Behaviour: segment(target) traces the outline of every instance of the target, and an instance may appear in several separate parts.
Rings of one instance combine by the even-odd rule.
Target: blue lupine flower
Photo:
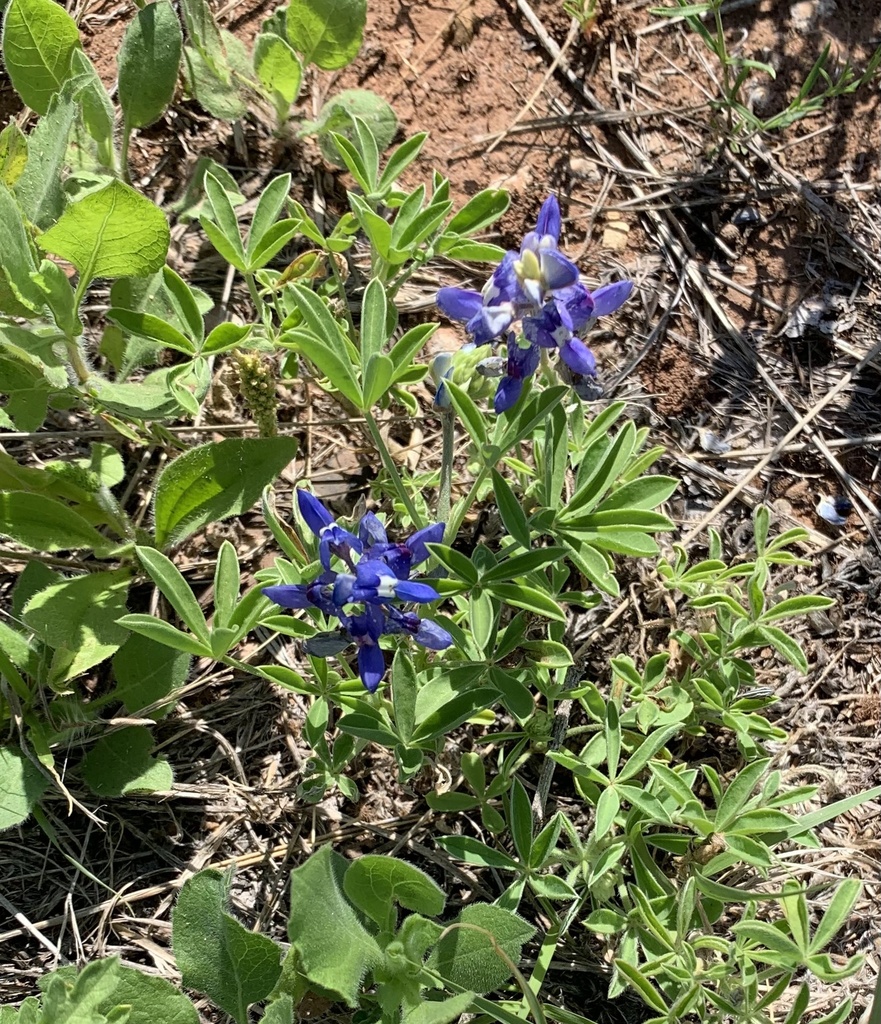
[[[418,530],[404,543],[390,543],[383,523],[370,511],[361,518],[356,535],[338,526],[330,513],[319,500],[304,490],[297,490],[298,504],[308,528],[318,536],[321,560],[325,570],[316,580],[306,583],[265,587],[262,592],[280,606],[293,609],[314,607],[327,616],[337,618],[341,624],[338,630],[318,634],[306,642],[306,652],[321,658],[337,654],[353,642],[357,645],[359,674],[369,692],[375,691],[385,672],[385,660],[378,641],[383,634],[406,634],[428,649],[441,650],[452,645],[452,637],[441,627],[410,612],[402,612],[393,602],[426,603],[440,598],[438,592],[429,584],[410,579],[411,569],[429,558],[427,544],[443,540],[444,524],[433,524]],[[332,556],[340,557],[349,571],[335,571],[330,565]],[[361,605],[362,611],[350,610],[352,605]]]
[[[632,290],[632,281],[622,281],[603,286],[592,293],[579,281],[577,267],[558,248],[561,223],[559,204],[553,195],[542,204],[535,229],[524,236],[519,253],[508,251],[481,292],[455,288],[441,288],[437,297],[438,307],[450,317],[464,322],[475,344],[495,343],[519,318],[527,344],[508,344],[508,366],[496,394],[494,405],[497,412],[505,411],[515,404],[522,391],[524,381],[537,369],[539,358],[537,347],[556,349],[568,373],[580,378],[596,376],[595,358],[580,336],[590,329],[598,317],[610,314],[621,306]],[[438,386],[436,405],[449,405],[442,382]]]
[[[500,383],[494,399],[494,408],[497,413],[501,413],[512,407],[520,396],[525,380],[536,371],[540,358],[539,348],[529,340],[523,345],[511,334],[507,346],[508,357],[505,376]]]
[[[338,526],[330,513],[318,499],[304,489],[298,489],[297,494],[299,508],[306,524],[319,539],[319,556],[324,569],[330,569],[331,555],[336,555],[352,566],[352,552],[360,554],[362,549],[361,541],[350,532]]]

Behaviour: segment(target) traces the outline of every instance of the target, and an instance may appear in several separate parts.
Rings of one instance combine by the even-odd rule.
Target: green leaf
[[[118,97],[126,125],[130,127],[146,127],[160,118],[172,100],[180,66],[183,39],[177,12],[167,0],[159,0],[140,9],[127,27],[118,56]]]
[[[523,946],[535,932],[535,928],[513,913],[495,905],[475,904],[465,908],[454,923],[465,927],[452,927],[436,946],[429,959],[428,966],[455,984],[479,993],[489,992],[503,985],[511,976],[510,968],[496,950],[502,950],[511,962],[518,964]]]
[[[293,437],[232,439],[209,443],[186,452],[169,464],[157,480],[154,510],[156,540],[162,547],[176,544],[209,522],[214,522],[245,512],[260,499],[263,488],[274,480],[296,455],[297,443]]]
[[[137,633],[133,633],[113,657],[113,673],[117,683],[112,696],[122,702],[128,715],[143,717],[143,709],[169,696],[184,685],[188,675],[191,659],[188,654],[176,651],[163,644]],[[150,717],[157,721],[169,713],[174,707],[174,702],[170,701],[151,713]]]
[[[251,325],[240,325],[229,322],[218,325],[211,330],[202,347],[201,352],[204,355],[218,354],[236,348],[249,334],[251,330]]]
[[[38,228],[45,228],[57,221],[64,207],[65,200],[62,186],[69,138],[79,107],[73,100],[69,83],[50,102],[48,113],[39,119],[28,140],[28,161],[14,191],[24,215]]]
[[[453,858],[474,865],[514,871],[518,869],[518,862],[503,851],[494,849],[474,838],[467,836],[440,836],[435,841]]]
[[[352,62],[360,50],[366,18],[367,0],[337,0],[331,5],[322,0],[292,0],[287,10],[286,28],[288,39],[295,50],[302,54],[306,63],[312,63],[324,70],[334,70],[342,68]]]
[[[0,748],[0,831],[10,828],[26,820],[34,806],[48,787],[48,780],[39,769],[20,749],[5,746]]]
[[[816,595],[805,595],[787,599],[780,602],[768,609],[761,617],[762,623],[768,623],[795,616],[806,614],[831,607],[837,602],[833,599]]]
[[[96,153],[99,163],[110,171],[115,167],[116,161],[114,142],[115,111],[109,96],[93,63],[80,49],[73,52],[72,71],[76,79],[74,83],[74,97],[81,105],[83,126],[96,144]]]
[[[412,736],[415,725],[415,712],[417,693],[417,678],[412,660],[403,648],[399,648],[396,652],[393,660],[391,680],[395,727],[403,743],[407,744]]]
[[[212,652],[208,642],[202,643],[194,637],[177,629],[166,621],[145,614],[130,614],[120,617],[119,624],[129,630],[174,650],[197,657],[212,657]]]
[[[476,585],[479,580],[479,572],[470,559],[457,550],[442,544],[431,543],[426,546],[431,554],[458,579],[472,586]]]
[[[228,902],[230,876],[208,868],[184,882],[173,914],[172,939],[174,953],[184,986],[204,992],[219,1006],[240,1024],[248,1024],[248,1006],[267,998],[281,976],[281,948],[269,938],[249,931],[225,909]]]
[[[527,610],[556,621],[565,622],[566,616],[562,609],[549,595],[531,587],[516,583],[493,582],[488,588],[492,594],[510,605]]]
[[[439,1001],[424,1001],[414,1008],[405,1013],[402,1019],[402,1024],[450,1024],[467,1011],[473,1002],[473,993],[467,991]]]
[[[543,568],[552,563],[559,563],[567,553],[566,549],[561,547],[547,547],[526,551],[504,560],[482,575],[481,582],[487,584],[514,579]]]
[[[15,121],[11,121],[0,133],[0,182],[9,189],[14,186],[26,166],[28,155],[27,138]]]
[[[293,49],[286,40],[275,34],[263,32],[258,36],[255,42],[253,58],[255,71],[262,86],[274,104],[279,121],[286,119],[291,104],[298,98],[302,77],[302,66]]]
[[[445,382],[447,389],[457,413],[462,420],[470,437],[477,443],[481,445],[486,445],[488,440],[488,432],[485,418],[467,392],[450,380]]]
[[[353,1008],[359,1005],[359,991],[367,971],[382,962],[382,952],[374,939],[365,928],[344,892],[344,876],[350,863],[326,844],[291,873],[291,894],[288,936],[298,956],[297,969],[314,987]]]
[[[433,711],[420,720],[412,739],[414,743],[423,743],[449,732],[480,711],[490,706],[497,698],[497,690],[489,687],[477,687],[477,688],[458,694],[441,707]]]
[[[136,552],[139,560],[160,590],[192,633],[202,641],[208,643],[208,629],[204,614],[184,577],[171,560],[157,550],[147,547],[136,547]]]
[[[226,260],[238,269],[244,271],[246,264],[245,252],[235,210],[229,194],[221,181],[211,170],[204,175],[204,182],[207,204],[200,217],[200,223],[214,246]]]
[[[112,733],[100,739],[85,757],[82,766],[83,779],[97,796],[119,796],[142,792],[147,793],[170,790],[173,782],[173,772],[166,759],[153,756],[154,740],[150,730],[143,726],[132,726]]]
[[[89,549],[101,557],[119,544],[106,538],[85,519],[68,506],[46,495],[19,491],[0,491],[0,535],[7,536],[34,550],[50,552],[62,550]]]
[[[502,189],[486,189],[473,196],[448,224],[446,230],[452,234],[470,235],[495,222],[505,213],[510,204],[510,197],[508,192]]]
[[[793,967],[797,966],[803,959],[798,946],[781,931],[767,922],[759,921],[742,921],[734,924],[731,930],[739,937],[745,937],[761,944],[771,950],[780,953],[790,959]]]
[[[622,959],[618,958],[613,961],[616,969],[633,987],[650,1007],[662,1014],[667,1014],[667,1006],[662,997],[657,991],[646,976],[635,966]]]
[[[123,309],[116,307],[110,307],[106,314],[109,319],[116,323],[129,334],[152,341],[188,355],[193,355],[197,352],[195,344],[173,325],[157,316],[151,314]]]
[[[861,892],[862,884],[858,878],[846,878],[838,885],[832,898],[820,921],[810,942],[810,954],[816,954],[824,949],[848,920],[852,909]]]
[[[224,120],[235,121],[242,117],[247,109],[247,94],[240,84],[252,80],[253,72],[249,55],[243,43],[228,30],[219,30],[214,26],[215,39],[205,47],[184,46],[184,67],[187,84],[193,96],[213,116]]]
[[[97,277],[145,276],[164,266],[170,239],[168,223],[161,210],[133,189],[116,181],[70,205],[58,221],[38,238],[41,248],[67,260],[75,266],[83,278],[90,281]]]
[[[715,817],[714,824],[717,830],[723,832],[732,824],[746,803],[768,766],[770,759],[760,759],[746,766],[732,781],[727,788],[723,797],[719,804]]]
[[[390,156],[378,182],[379,191],[383,192],[390,187],[400,175],[417,157],[428,137],[428,132],[421,132],[404,141]]]
[[[128,637],[128,631],[118,624],[118,619],[126,612],[125,601],[130,575],[128,570],[101,572],[72,578],[49,586],[30,599],[24,609],[23,618],[36,635],[54,651],[49,673],[49,685],[58,688],[114,653]]]
[[[609,832],[620,809],[620,799],[615,786],[610,786],[601,792],[596,808],[596,817],[594,825],[594,837],[597,841],[601,839]]]
[[[436,917],[443,912],[446,898],[440,887],[425,873],[411,864],[393,857],[376,855],[364,855],[349,865],[344,877],[344,890],[351,902],[371,918],[385,931],[393,931],[395,920],[394,904],[429,917]]]
[[[3,55],[6,68],[13,85],[25,104],[42,116],[48,112],[50,102],[70,76],[73,51],[80,48],[79,31],[75,22],[62,6],[50,0],[12,0],[7,10],[3,30]]]
[[[362,409],[367,410],[371,409],[386,393],[391,384],[394,372],[394,365],[390,357],[382,353],[376,353],[370,357],[364,370],[363,379],[363,398],[360,404]]]
[[[507,481],[497,470],[493,469],[492,474],[494,496],[505,528],[510,535],[525,549],[529,549],[531,544],[530,532],[526,516],[520,503]]]
[[[3,258],[0,262],[0,312],[15,316],[29,317],[40,312],[47,302],[38,285],[31,277],[37,270],[18,206],[5,185],[0,184],[0,229],[3,239]],[[7,390],[5,378],[3,390]]]
[[[388,338],[387,323],[388,306],[385,288],[381,279],[375,277],[370,280],[365,290],[363,299],[360,338],[362,363],[366,365],[371,356],[381,353]]]

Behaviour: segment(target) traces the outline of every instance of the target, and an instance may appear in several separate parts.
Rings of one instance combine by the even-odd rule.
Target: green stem
[[[438,522],[446,523],[450,515],[451,499],[451,489],[454,453],[455,428],[454,410],[451,408],[441,410],[442,440],[442,454],[437,511]]]
[[[128,123],[124,123],[121,141],[120,170],[123,180],[126,184],[131,185],[131,179],[129,165],[129,152],[131,136],[131,127]]]
[[[261,321],[264,325],[268,327],[266,315],[266,305],[264,301],[260,296],[253,273],[244,272],[244,276],[250,296]]]
[[[396,492],[416,528],[421,528],[424,524],[409,494],[380,431],[375,419],[369,410],[362,410],[367,425],[384,467],[391,479]]]

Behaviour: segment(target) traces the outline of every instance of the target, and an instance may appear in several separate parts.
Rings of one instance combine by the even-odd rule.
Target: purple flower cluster
[[[499,414],[512,407],[519,397],[525,380],[537,370],[541,348],[556,349],[570,375],[596,377],[595,357],[579,335],[586,333],[598,317],[612,313],[622,305],[632,291],[632,281],[621,281],[604,286],[592,293],[580,283],[578,269],[558,248],[561,225],[560,209],[555,197],[551,196],[542,205],[535,230],[525,234],[519,253],[508,251],[481,292],[451,287],[439,289],[437,305],[450,319],[464,321],[474,344],[481,345],[495,342],[507,332],[507,368],[495,394],[494,407]],[[519,320],[522,332],[518,336],[509,329]]]
[[[385,672],[385,660],[378,640],[385,634],[405,634],[428,649],[441,650],[453,644],[450,634],[435,623],[395,606],[393,602],[427,603],[440,597],[431,585],[410,579],[411,569],[430,558],[426,543],[443,541],[444,524],[434,524],[417,531],[404,543],[390,543],[383,525],[371,511],[360,519],[356,535],[338,525],[323,504],[306,490],[298,489],[297,494],[299,509],[307,525],[319,539],[319,558],[324,571],[316,580],[308,583],[264,587],[262,593],[282,607],[296,609],[311,607],[340,620],[341,626],[335,631],[318,635],[307,641],[307,652],[320,657],[335,655],[354,642],[357,646],[359,675],[370,693],[376,690]],[[349,571],[337,571],[330,566],[334,556],[344,563]],[[361,605],[363,610],[352,611],[350,605]]]

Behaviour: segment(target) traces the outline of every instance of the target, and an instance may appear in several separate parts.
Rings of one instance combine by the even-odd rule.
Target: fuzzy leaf
[[[442,913],[445,903],[445,895],[438,885],[426,874],[411,864],[388,856],[366,855],[351,863],[344,877],[344,889],[349,899],[382,927],[390,918],[393,925],[395,903],[409,910],[433,917]]]
[[[161,210],[133,189],[115,180],[103,188],[70,205],[60,219],[39,238],[41,248],[62,257],[74,265],[83,277],[89,280],[99,277],[145,276],[161,268],[165,262],[170,238],[168,223]]]
[[[71,74],[73,52],[80,47],[79,31],[75,22],[62,6],[52,0],[12,0],[7,11],[3,31],[3,55],[6,68],[14,87],[26,105],[42,115],[47,113],[51,101]]]
[[[83,779],[97,796],[120,796],[133,793],[170,790],[173,782],[173,772],[166,759],[153,756],[154,739],[149,729],[143,726],[132,726],[109,734],[98,741],[85,758],[82,765]]]
[[[12,747],[0,747],[0,831],[15,826],[26,820],[34,806],[48,786],[48,780],[20,749]]]
[[[132,127],[144,127],[158,121],[173,98],[181,59],[182,35],[177,13],[168,0],[158,0],[140,9],[127,28],[118,57],[118,96],[126,124]]]
[[[225,910],[229,894],[229,877],[212,868],[198,873],[184,884],[173,914],[172,939],[174,952],[184,985],[204,992],[240,1024],[247,1024],[249,1006],[266,998],[275,986],[281,974],[281,948],[269,938],[250,931]]]
[[[211,443],[192,449],[171,462],[159,477],[154,507],[156,540],[162,547],[178,543],[208,522],[215,522],[246,511],[259,500],[264,487],[273,481],[295,456],[297,449],[297,440],[287,437],[274,438],[230,439]]]
[[[335,70],[346,66],[356,57],[361,46],[363,31],[366,19],[367,0],[336,0],[332,5],[323,0],[292,0],[287,10],[286,31],[291,45],[304,56],[306,63],[312,63],[324,70]]]

